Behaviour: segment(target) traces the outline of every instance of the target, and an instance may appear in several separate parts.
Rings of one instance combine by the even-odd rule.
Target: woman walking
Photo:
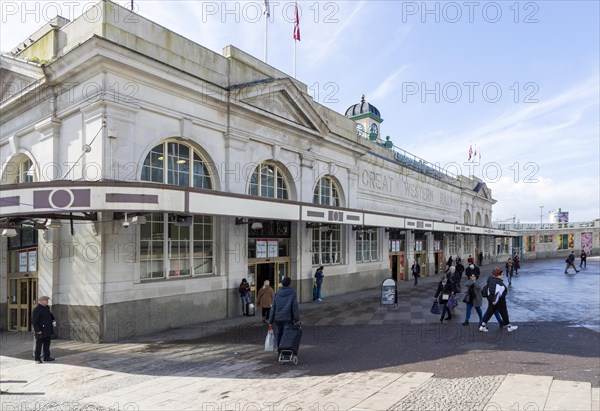
[[[259,290],[256,301],[257,305],[262,308],[262,315],[263,321],[265,324],[268,320],[270,313],[270,308],[274,298],[274,290],[270,286],[269,280],[265,280],[263,287]]]
[[[439,304],[444,306],[441,313],[440,322],[443,322],[445,316],[447,312],[448,315],[446,319],[447,320],[453,319],[449,308],[447,305],[449,298],[455,294],[453,288],[452,282],[448,280],[447,276],[443,275],[440,282],[438,284],[437,290],[434,296],[434,299],[438,299]]]
[[[477,276],[473,273],[470,278],[466,280],[465,286],[467,290],[466,294],[463,300],[466,304],[466,315],[465,320],[462,325],[467,326],[470,318],[472,309],[475,308],[479,318],[479,325],[481,325],[483,315],[481,310],[482,300],[481,289],[482,291],[482,285],[476,280],[478,280]]]
[[[488,278],[487,282],[488,294],[488,307],[483,317],[479,331],[484,332],[488,332],[487,323],[491,317],[496,312],[500,313],[502,320],[502,326],[507,328],[509,332],[515,331],[518,327],[510,324],[506,301],[507,288],[502,279],[503,272],[501,268],[496,267],[493,272],[492,276]]]

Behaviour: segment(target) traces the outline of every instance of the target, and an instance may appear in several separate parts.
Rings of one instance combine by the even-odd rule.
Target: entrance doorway
[[[37,278],[15,278],[9,279],[9,289],[8,318],[8,329],[12,331],[31,331],[31,326],[30,322],[32,311],[37,303]]]
[[[250,263],[248,267],[248,280],[252,286],[252,291],[258,291],[263,285],[265,280],[269,280],[271,287],[276,291],[278,290],[284,277],[289,276],[289,261],[281,261],[279,262],[262,262]]]

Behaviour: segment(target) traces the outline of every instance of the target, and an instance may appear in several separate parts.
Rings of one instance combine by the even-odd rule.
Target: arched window
[[[152,149],[144,161],[142,168],[141,180],[145,181],[182,186],[188,186],[197,188],[212,189],[212,183],[210,174],[206,162],[198,152],[190,146],[182,143],[172,142],[164,142]]]
[[[283,172],[276,165],[269,163],[261,163],[256,167],[251,176],[248,193],[251,195],[281,199],[288,199],[288,186]]]
[[[317,183],[315,187],[313,198],[313,204],[317,204],[325,206],[338,207],[340,206],[339,190],[335,181],[329,176],[325,176],[320,179]]]
[[[312,261],[313,265],[331,264],[342,264],[341,254],[342,246],[342,226],[339,224],[329,224],[323,226],[312,228]],[[331,207],[340,207],[340,191],[334,179],[328,176],[323,176],[317,183],[314,190],[313,200],[313,204]]]
[[[2,178],[2,184],[16,184],[32,182],[36,181],[35,174],[35,168],[31,159],[23,154],[17,154],[6,166]]]
[[[160,279],[213,274],[213,235],[214,217],[202,215],[181,216],[170,213],[151,213],[145,215],[147,223],[140,226],[140,276],[141,280]],[[191,146],[175,142],[164,142],[152,149],[143,163],[141,180],[159,183],[199,188],[212,189],[212,180],[205,161],[199,153]]]

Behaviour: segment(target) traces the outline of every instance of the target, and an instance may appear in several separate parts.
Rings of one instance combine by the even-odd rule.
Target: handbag
[[[448,301],[448,307],[452,309],[456,307],[457,307],[458,303],[457,301],[457,297],[456,296],[452,296]]]
[[[439,305],[439,303],[437,299],[435,299],[432,306],[430,310],[431,314],[439,315],[441,312]]]
[[[270,325],[269,324],[268,332],[265,341],[265,352],[271,352],[275,350],[275,338],[272,326]]]

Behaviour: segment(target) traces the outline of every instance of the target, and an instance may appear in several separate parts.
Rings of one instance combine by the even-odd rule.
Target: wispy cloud
[[[402,65],[402,66],[383,80],[375,90],[369,93],[369,99],[373,101],[382,100],[386,98],[393,92],[401,85],[401,81],[398,79],[401,75],[405,75],[408,69],[408,65]]]

